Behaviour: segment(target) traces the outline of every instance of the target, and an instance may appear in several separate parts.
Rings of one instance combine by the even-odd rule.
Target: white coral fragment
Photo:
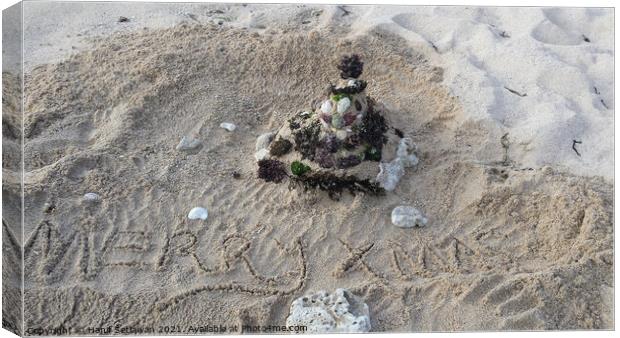
[[[338,289],[332,294],[322,291],[296,299],[291,305],[290,309],[290,313],[286,321],[286,326],[305,326],[308,333],[352,333],[367,332],[371,329],[368,306],[349,291],[345,289]]]

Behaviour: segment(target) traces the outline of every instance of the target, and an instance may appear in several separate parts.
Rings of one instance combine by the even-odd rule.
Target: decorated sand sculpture
[[[316,100],[311,109],[302,111],[291,118],[276,132],[263,134],[257,140],[255,157],[258,162],[258,177],[268,182],[280,183],[289,180],[291,184],[305,190],[316,189],[326,191],[332,199],[338,199],[343,191],[348,191],[353,194],[360,192],[377,195],[394,190],[405,172],[405,168],[412,167],[418,163],[414,145],[411,139],[405,137],[402,131],[389,125],[385,116],[386,110],[382,104],[366,94],[367,82],[359,78],[363,70],[363,63],[358,55],[343,56],[338,67],[341,79],[337,85],[329,84],[326,97]]]

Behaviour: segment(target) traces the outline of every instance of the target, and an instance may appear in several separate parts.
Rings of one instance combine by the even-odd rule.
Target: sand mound
[[[611,303],[613,262],[612,245],[612,186],[596,179],[557,174],[550,168],[519,168],[505,155],[511,139],[489,125],[475,121],[462,122],[458,102],[441,85],[442,71],[391,33],[378,30],[353,37],[331,31],[269,31],[263,35],[215,26],[183,25],[169,29],[120,35],[98,40],[96,50],[80,53],[60,63],[36,67],[26,78],[25,154],[26,178],[26,326],[158,325],[196,325],[208,319],[211,324],[233,325],[284,324],[291,300],[320,289],[349,288],[369,306],[373,331],[607,328],[613,327]],[[258,180],[253,156],[256,136],[275,129],[315,97],[335,75],[332,60],[355,51],[368,60],[364,73],[370,95],[377,97],[390,109],[389,121],[411,136],[422,152],[417,170],[406,174],[396,190],[382,197],[344,195],[338,203],[321,193],[309,195]],[[418,207],[430,220],[424,229],[400,229],[390,223],[391,208],[404,203]],[[202,140],[204,146],[195,154],[182,153],[174,148],[186,134]],[[185,219],[194,206],[207,206],[210,218],[205,222]],[[86,192],[97,192],[102,200],[94,204],[81,201]],[[218,127],[221,122],[233,122],[239,127],[232,133]]]

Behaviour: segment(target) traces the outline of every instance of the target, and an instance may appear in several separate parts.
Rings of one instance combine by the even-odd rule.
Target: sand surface
[[[291,301],[307,292],[347,287],[368,303],[373,331],[390,331],[613,328],[613,106],[613,12],[609,10],[488,9],[350,6],[346,7],[292,6],[148,5],[149,10],[106,3],[104,11],[83,5],[56,24],[34,20],[39,11],[60,9],[33,6],[30,31],[48,30],[49,40],[27,34],[25,93],[25,326],[126,326],[284,324]],[[363,54],[369,94],[389,107],[386,118],[413,139],[421,151],[419,168],[406,174],[397,190],[382,197],[344,195],[337,203],[321,193],[307,193],[258,180],[253,156],[256,136],[275,129],[311,103],[338,74],[334,65],[342,53]],[[426,228],[401,229],[390,224],[390,211],[401,203],[418,207],[430,220]],[[174,146],[187,134],[202,140],[204,145],[195,155],[177,151]],[[191,221],[185,216],[195,205],[209,208],[208,221]],[[11,204],[19,196],[9,184],[2,199]],[[101,195],[100,203],[85,202],[82,196],[90,191]],[[238,128],[233,133],[220,128],[220,122],[234,122]],[[4,171],[14,168],[14,159],[4,156]],[[5,219],[13,224],[17,218],[4,205]],[[19,135],[4,134],[3,143],[11,145]],[[579,157],[572,148],[572,139],[581,140]],[[121,14],[132,20],[125,27],[116,21]],[[3,225],[4,236],[13,236],[10,226]],[[5,73],[5,88],[16,79]]]

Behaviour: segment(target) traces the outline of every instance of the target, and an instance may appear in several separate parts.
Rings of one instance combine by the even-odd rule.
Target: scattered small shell
[[[332,112],[333,108],[333,106],[330,100],[325,100],[321,106],[321,111],[324,113],[329,114]]]
[[[419,210],[413,207],[409,206],[398,206],[394,208],[391,214],[391,220],[394,225],[403,228],[411,228],[415,226],[419,226],[421,227],[426,225],[428,221],[422,214]]]
[[[220,124],[220,127],[225,129],[231,132],[235,130],[237,128],[235,124],[231,123],[230,123],[225,122]]]
[[[337,108],[337,112],[341,114],[342,114],[347,111],[351,104],[351,102],[349,98],[348,97],[344,97],[338,101]]]
[[[89,192],[91,193],[86,193],[83,197],[85,201],[92,202],[97,202],[101,200],[101,196],[95,193]]]
[[[193,137],[184,136],[176,147],[177,150],[182,151],[192,151],[197,149],[201,147],[202,146],[202,142],[200,140],[192,138]]]
[[[200,219],[201,220],[206,220],[208,217],[208,213],[207,209],[200,207],[195,207],[189,212],[188,217],[189,219],[194,220]]]

